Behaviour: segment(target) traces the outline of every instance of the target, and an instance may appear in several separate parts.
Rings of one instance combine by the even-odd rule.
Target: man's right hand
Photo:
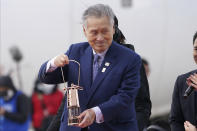
[[[0,108],[0,116],[3,116],[5,113],[5,109],[1,107]]]
[[[188,86],[191,86],[195,88],[196,91],[197,89],[197,74],[195,73],[193,74],[188,77],[186,83],[187,81]]]
[[[185,131],[197,131],[196,127],[189,122],[190,121],[185,121],[184,124]]]
[[[61,54],[59,55],[55,58],[54,63],[57,67],[63,67],[65,65],[69,64],[69,60],[68,56],[64,54]]]

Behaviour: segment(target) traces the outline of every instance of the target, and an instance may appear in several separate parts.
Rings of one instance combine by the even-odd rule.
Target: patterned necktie
[[[98,70],[100,66],[99,62],[100,58],[100,56],[96,54],[94,55],[93,68],[93,82],[97,74]]]

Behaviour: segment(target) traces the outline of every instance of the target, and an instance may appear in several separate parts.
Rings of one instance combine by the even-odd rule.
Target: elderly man
[[[88,42],[80,43],[71,45],[68,51],[64,54],[59,55],[49,61],[45,62],[41,67],[39,74],[39,79],[43,82],[50,84],[57,84],[63,82],[61,68],[62,67],[64,75],[65,81],[67,81],[69,86],[73,83],[77,84],[78,80],[78,65],[68,61],[70,60],[74,60],[79,62],[81,66],[81,79],[79,85],[85,90],[79,91],[79,100],[82,112],[78,117],[81,121],[80,123],[74,126],[67,126],[68,116],[67,104],[65,104],[59,131],[78,131],[82,130],[99,131],[138,131],[136,118],[135,105],[135,98],[140,85],[140,71],[141,59],[136,53],[112,41],[114,32],[114,13],[110,7],[102,4],[98,4],[89,7],[84,13],[82,18],[83,22],[83,30]]]

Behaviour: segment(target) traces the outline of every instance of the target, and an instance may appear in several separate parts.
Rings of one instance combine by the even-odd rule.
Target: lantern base
[[[68,118],[68,126],[71,126],[76,125],[80,123],[80,120],[76,117],[74,118]]]

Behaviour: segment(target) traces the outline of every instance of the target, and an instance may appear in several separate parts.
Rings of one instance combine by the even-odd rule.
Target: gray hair
[[[98,18],[106,16],[109,18],[111,24],[114,25],[114,15],[113,10],[107,5],[101,4],[98,4],[91,6],[87,9],[85,10],[82,17],[82,21],[84,26],[87,27],[87,21],[86,21],[88,17],[89,17],[93,16]]]

